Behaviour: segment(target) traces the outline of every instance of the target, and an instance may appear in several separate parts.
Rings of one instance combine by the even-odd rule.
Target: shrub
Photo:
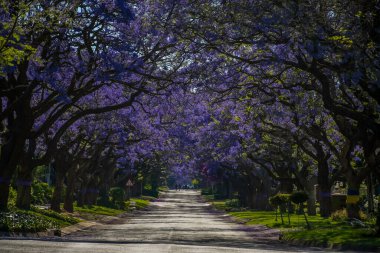
[[[335,221],[344,221],[348,220],[348,216],[347,211],[346,209],[341,209],[336,211],[331,214],[331,219]],[[361,220],[367,220],[368,217],[367,216],[364,212],[360,211],[359,210],[359,215]]]
[[[52,187],[51,187],[46,183],[36,180],[32,183],[31,196],[31,200],[32,204],[43,205],[49,203],[50,203],[52,196],[52,191],[53,193]]]
[[[290,204],[290,199],[289,201],[290,195],[288,194],[277,194],[269,198],[269,200],[270,204],[274,207],[276,212],[275,215],[275,219],[277,222],[277,212],[279,208],[280,210],[280,215],[282,224],[284,224],[283,218],[283,214],[286,210],[286,206]],[[290,225],[290,215],[288,211],[288,221]]]
[[[103,189],[103,190],[100,191],[99,196],[98,198],[97,196],[96,204],[100,206],[109,207],[114,207],[113,203],[110,200],[110,199],[109,195],[107,191]]]
[[[211,195],[212,193],[211,189],[207,188],[201,190],[201,195]]]
[[[157,198],[150,196],[141,196],[140,199],[144,200],[153,201]]]
[[[299,210],[298,212],[299,214],[303,214],[308,228],[309,229],[311,228],[306,215],[303,209],[303,203],[307,201],[308,199],[308,195],[304,192],[294,192],[289,196],[289,200],[294,203],[298,205],[299,206]]]
[[[110,195],[112,204],[115,205],[116,208],[124,210],[126,208],[124,200],[125,196],[125,190],[120,187],[114,187],[110,189],[109,194]]]
[[[154,189],[151,184],[145,184],[143,190],[143,194],[146,195],[156,197],[158,197],[158,189]]]
[[[239,208],[240,206],[240,200],[238,199],[229,199],[228,201],[227,199],[225,203],[227,207],[234,208]]]
[[[161,186],[157,188],[159,189],[158,190],[162,192],[166,192],[170,189],[166,186]]]
[[[279,195],[273,195],[275,196],[271,196],[269,199],[269,202],[271,206],[273,206],[276,210],[281,204],[281,197],[280,199]]]
[[[15,207],[16,206],[17,192],[13,187],[10,187],[8,202],[8,206],[11,208]]]
[[[291,194],[289,198],[291,202],[292,202],[299,205],[300,204],[301,204],[307,201],[308,199],[308,195],[304,192],[295,192]]]
[[[217,200],[221,200],[225,198],[226,197],[222,194],[217,193],[215,194],[214,195],[214,199]]]
[[[11,212],[0,212],[0,230],[10,232],[36,232],[45,231],[52,228],[57,230],[60,226],[55,222],[45,217],[38,215],[29,213],[25,211],[13,211]]]
[[[109,194],[111,198],[111,200],[114,204],[117,201],[124,201],[125,193],[124,189],[123,189],[120,187],[114,187],[110,189]]]

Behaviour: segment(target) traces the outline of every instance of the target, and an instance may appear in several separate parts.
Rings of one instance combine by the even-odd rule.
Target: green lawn
[[[338,226],[322,227],[310,230],[289,231],[285,233],[283,239],[289,241],[293,241],[293,240],[305,242],[310,245],[323,245],[327,247],[340,246],[345,249],[362,250],[380,250],[380,238],[373,235],[372,230],[357,228],[353,228],[347,225],[340,225]]]
[[[123,210],[96,205],[79,207],[75,203],[74,207],[74,211],[79,214],[80,219],[72,216],[71,214],[65,213],[60,213],[49,210],[41,209],[34,207],[30,210],[21,210],[14,208],[7,212],[0,212],[0,231],[13,232],[36,232],[45,231],[48,229],[56,229],[75,224],[82,221],[81,219],[88,220],[98,220],[101,215],[112,216],[116,216],[126,212],[131,211],[130,202],[126,200],[125,206],[127,207]],[[135,208],[139,210],[145,209],[150,203],[150,201],[156,199],[148,196],[143,196],[140,198],[131,198],[131,201],[135,202]]]
[[[226,210],[227,207],[226,206],[225,201],[221,201],[223,200],[219,201],[212,201],[212,205],[213,205],[215,209],[223,211]]]
[[[135,206],[137,210],[145,209],[148,205],[149,207],[150,201],[148,199],[132,198],[131,197],[131,201],[135,202]]]
[[[269,211],[243,211],[241,212],[228,212],[228,214],[234,217],[238,220],[248,225],[261,224],[272,228],[276,228],[281,230],[283,234],[283,239],[289,241],[302,242],[308,245],[317,245],[329,247],[336,246],[341,246],[346,248],[371,249],[369,250],[380,248],[380,238],[373,236],[372,223],[368,224],[369,228],[357,228],[353,227],[346,222],[340,222],[331,220],[331,218],[323,218],[319,216],[307,216],[312,229],[307,229],[303,216],[294,214],[290,215],[290,225],[289,225],[287,215],[284,215],[284,223],[283,225],[279,216],[275,221],[275,212]]]
[[[117,209],[108,207],[94,205],[90,206],[77,207],[79,206],[74,205],[74,211],[78,212],[82,215],[90,214],[95,215],[99,215],[116,216],[126,212],[130,211],[130,201],[136,202],[135,203],[135,208],[140,210],[145,208],[150,204],[150,200],[148,200],[152,198],[145,197],[141,197],[143,198],[131,198],[131,200],[125,202],[126,209],[124,210]]]
[[[308,230],[303,215],[291,214],[290,217],[290,225],[289,225],[287,213],[283,215],[284,224],[282,224],[279,213],[276,222],[275,211],[236,211],[226,212],[240,222],[249,225],[259,224],[278,229],[282,232],[283,235],[282,240],[290,241],[307,245],[315,245],[329,247],[341,247],[345,249],[368,250],[380,250],[380,238],[373,235],[373,231],[374,221],[366,221],[367,228],[358,228],[351,226],[348,222],[342,221],[335,221],[330,218],[325,218],[318,216],[307,216],[307,217],[312,229]],[[215,201],[210,197],[205,197],[211,202],[215,209],[222,210],[228,210],[224,200]]]
[[[67,226],[75,224],[81,222],[81,219],[76,218],[64,213],[60,213],[50,210],[39,209],[34,207],[31,207],[33,208],[29,211],[27,212],[34,214],[43,216],[58,224],[60,228]]]
[[[124,210],[116,209],[107,207],[94,205],[88,206],[86,205],[82,207],[77,207],[79,206],[74,205],[74,211],[75,211],[81,214],[82,213],[86,213],[95,215],[99,215],[116,216],[125,212],[127,212]]]

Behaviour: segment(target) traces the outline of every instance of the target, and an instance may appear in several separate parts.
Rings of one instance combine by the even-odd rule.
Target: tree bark
[[[360,219],[359,211],[360,211],[359,205],[357,201],[356,203],[348,203],[347,202],[346,207],[348,218],[351,218]],[[348,180],[348,192],[349,190],[347,197],[351,196],[352,195],[359,195],[360,183],[355,179],[351,177]],[[353,194],[349,192],[354,192],[354,194]]]
[[[31,205],[31,186],[33,178],[32,171],[31,169],[30,171],[29,165],[25,165],[27,166],[23,166],[19,167],[21,168],[16,182],[17,186],[17,193],[16,206],[21,209],[29,210]]]
[[[316,203],[315,192],[314,187],[310,187],[313,189],[310,191],[308,191],[307,209],[307,212],[309,216],[315,216],[316,214]]]
[[[29,210],[31,205],[31,187],[33,179],[33,159],[36,147],[36,143],[34,139],[29,139],[28,144],[28,150],[21,159],[19,170],[18,179],[16,182],[18,187],[17,190],[17,197],[16,206],[21,209]]]
[[[64,202],[64,209],[68,212],[72,213],[74,210],[73,201],[74,203],[74,199],[75,181],[75,170],[73,169],[68,172],[67,181],[67,185]]]
[[[60,204],[63,191],[64,173],[62,170],[63,169],[58,167],[60,166],[56,166],[55,183],[55,185],[51,203],[51,208],[52,210],[57,212],[61,212]]]
[[[327,159],[322,149],[320,151],[318,148],[318,168],[317,179],[319,187],[319,191],[320,207],[320,215],[323,217],[329,217],[331,214],[331,186],[329,176],[329,169]]]

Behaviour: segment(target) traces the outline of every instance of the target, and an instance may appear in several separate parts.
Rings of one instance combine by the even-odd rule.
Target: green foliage
[[[275,208],[279,208],[277,207],[281,204],[281,200],[279,196],[277,195],[273,195],[275,196],[271,196],[269,199],[269,201],[270,205],[271,205]]]
[[[144,209],[149,206],[150,202],[148,199],[136,198],[131,198],[131,200],[127,202],[127,204],[130,208],[130,202],[135,202],[135,208],[139,210],[142,209]]]
[[[63,223],[70,224],[75,224],[79,222],[80,222],[80,220],[71,216],[60,213],[50,210],[35,208],[37,207],[32,207],[31,209],[33,212],[41,214],[48,217],[53,218],[60,221],[63,221]]]
[[[110,200],[109,196],[106,194],[101,194],[97,199],[96,203],[98,204],[96,205],[107,207],[114,207],[114,205]]]
[[[205,188],[201,190],[201,195],[211,195],[212,193],[212,192],[211,188]]]
[[[213,201],[214,199],[214,195],[203,195],[203,198],[207,201]]]
[[[46,183],[36,180],[32,183],[31,196],[31,200],[32,204],[41,205],[42,205],[50,203],[52,197],[53,189]]]
[[[355,228],[348,226],[342,225],[337,226],[324,228],[322,227],[315,229],[307,230],[289,231],[284,233],[282,239],[286,241],[296,242],[298,241],[308,245],[322,246],[330,248],[336,247],[342,250],[348,250],[352,251],[354,250],[360,252],[366,251],[379,252],[380,248],[380,237],[376,236],[370,230],[361,228]]]
[[[94,205],[92,206],[84,206],[82,207],[74,206],[74,210],[78,212],[82,215],[82,213],[86,213],[96,215],[101,215],[116,216],[125,212],[124,210],[117,209],[100,206]]]
[[[194,179],[191,181],[193,186],[196,188],[198,187],[199,183],[200,183],[198,179]]]
[[[114,207],[115,207],[118,209],[125,210],[126,208],[124,200],[125,198],[125,192],[123,188],[119,187],[112,187],[109,192],[109,196],[111,197],[111,201]]]
[[[280,205],[283,204],[285,204],[289,202],[290,194],[278,194],[280,201]]]
[[[145,184],[143,190],[143,194],[146,195],[152,196],[154,197],[158,197],[158,191],[157,189],[153,189],[152,185],[150,184]]]
[[[158,186],[158,191],[163,192],[165,192],[169,190],[170,189],[166,186],[160,186],[159,188]]]
[[[306,202],[308,199],[308,195],[304,192],[296,192],[292,193],[289,197],[290,201],[296,204],[300,204]]]
[[[8,207],[10,208],[14,208],[16,206],[17,192],[13,187],[10,187],[9,192]]]
[[[274,213],[273,211],[244,211],[242,212],[229,212],[228,214],[240,221],[248,225],[254,225],[258,224],[267,226],[267,227],[280,229],[284,240],[297,240],[303,242],[308,245],[314,244],[320,246],[324,246],[341,245],[348,248],[355,246],[372,247],[380,247],[380,238],[372,235],[371,229],[365,228],[357,228],[353,227],[344,221],[342,222],[333,220],[333,218],[324,218],[318,215],[316,216],[309,216],[309,222],[312,228],[309,230],[305,228],[305,223],[299,221],[297,216],[291,216],[291,225],[282,223],[273,219]],[[375,222],[373,219],[365,224],[369,227],[373,227]]]
[[[288,194],[277,194],[269,198],[269,200],[270,204],[274,207],[278,207],[285,204],[289,202],[290,195]]]
[[[145,192],[146,191],[151,191],[152,189],[152,185],[150,184],[145,184],[143,188]]]
[[[231,208],[227,208],[226,203],[224,200],[222,201],[214,201],[212,202],[212,206],[216,209],[222,211],[227,211]]]
[[[0,212],[0,231],[15,232],[36,232],[45,231],[48,229],[59,229],[59,224],[52,220],[42,215],[35,214],[30,212],[17,210],[17,211],[4,212]]]
[[[346,209],[341,209],[336,211],[331,214],[331,218],[333,221],[337,221],[342,222],[348,220],[348,216],[347,211]],[[368,218],[366,214],[364,212],[360,211],[359,210],[359,215],[361,220],[367,220]]]
[[[280,210],[280,215],[282,224],[284,224],[283,215],[283,214],[286,210],[286,206],[290,207],[290,195],[288,194],[283,194],[279,193],[281,194],[277,194],[269,198],[269,201],[271,205],[275,208],[275,220],[277,221],[277,213],[278,207]],[[288,221],[289,225],[290,225],[291,218],[290,220],[290,214],[288,211]]]
[[[139,199],[145,200],[152,201],[156,200],[156,198],[151,196],[141,196]]]
[[[227,201],[226,199],[226,203],[225,201],[227,207],[234,208],[239,208],[240,206],[240,200],[238,199],[228,199]]]

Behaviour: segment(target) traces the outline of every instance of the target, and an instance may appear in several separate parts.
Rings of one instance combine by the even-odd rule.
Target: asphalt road
[[[183,191],[170,191],[161,197],[160,201],[154,202],[148,211],[144,211],[123,219],[119,220],[117,224],[109,224],[97,225],[87,229],[76,232],[61,238],[22,239],[18,238],[8,239],[0,238],[0,253],[11,252],[49,252],[53,253],[64,252],[131,252],[136,253],[145,252],[174,252],[178,253],[185,252],[209,253],[218,252],[267,252],[325,252],[325,250],[314,248],[300,248],[286,246],[279,241],[277,232],[261,226],[247,227],[234,223],[224,214],[212,211],[208,204],[201,201],[199,192],[188,190]]]

